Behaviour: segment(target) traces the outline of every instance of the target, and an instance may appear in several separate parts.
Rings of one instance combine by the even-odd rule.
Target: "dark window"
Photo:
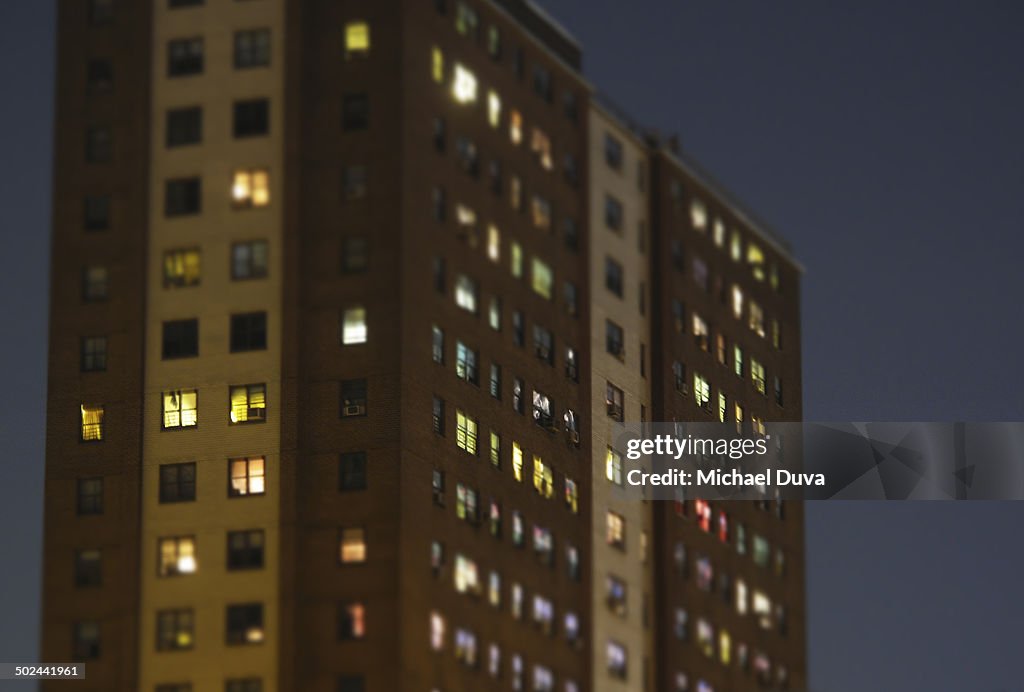
[[[501,161],[495,159],[489,162],[489,169],[490,187],[493,194],[500,196],[503,191],[503,182],[502,165]]]
[[[170,41],[168,45],[168,76],[172,77],[202,74],[204,66],[203,38],[190,38]]]
[[[188,319],[185,320],[163,322],[162,358],[167,359],[194,357],[198,355],[198,319]]]
[[[621,298],[623,295],[623,272],[622,265],[609,257],[605,261],[605,284],[607,289]]]
[[[90,59],[87,65],[87,80],[88,88],[93,91],[97,91],[111,88],[113,84],[113,70],[110,60],[104,59]]]
[[[502,379],[501,366],[496,363],[492,363],[490,369],[489,388],[489,392],[492,397],[499,400],[501,399]]]
[[[97,302],[106,300],[108,293],[108,286],[109,282],[108,273],[106,267],[98,266],[91,266],[83,268],[82,281],[82,294],[84,302]]]
[[[105,195],[98,196],[87,196],[84,201],[84,212],[83,225],[85,230],[90,231],[106,230],[110,228],[111,216],[111,200],[109,196]]]
[[[525,413],[524,381],[520,378],[517,377],[513,379],[512,402],[513,409],[516,413],[521,414]]]
[[[264,631],[263,620],[263,605],[259,603],[247,603],[243,604],[228,605],[226,611],[226,644],[231,645],[262,643]]]
[[[240,138],[265,135],[269,133],[269,101],[265,99],[254,99],[252,100],[238,101],[234,103],[233,116],[233,137]]]
[[[619,422],[623,422],[624,418],[624,391],[609,382],[606,385],[606,399],[607,415],[611,418]]]
[[[87,129],[86,144],[86,161],[89,163],[103,163],[110,162],[113,157],[113,134],[110,126],[93,126]]]
[[[435,433],[444,437],[445,431],[445,402],[441,397],[434,396],[432,403],[432,428]]]
[[[368,388],[366,379],[354,379],[352,380],[342,380],[340,388],[341,417],[365,416],[367,412],[367,392]]]
[[[341,453],[339,464],[339,490],[344,491],[364,490],[367,486],[367,466],[366,453],[362,451]]]
[[[609,320],[606,320],[606,351],[621,360],[625,358],[624,335],[622,327]]]
[[[512,314],[513,342],[515,346],[521,347],[524,345],[525,337],[525,320],[522,312],[518,310],[514,310]]]
[[[89,5],[89,23],[93,26],[99,26],[112,23],[114,18],[113,5],[113,0],[90,0]]]
[[[78,515],[85,515],[102,514],[104,509],[103,496],[103,479],[100,477],[82,478],[77,481],[77,498],[76,505]]]
[[[578,118],[578,103],[576,95],[574,92],[566,91],[563,97],[563,110],[566,117],[572,122],[576,122]]]
[[[365,680],[363,675],[342,675],[338,681],[338,692],[366,692]]]
[[[255,530],[235,531],[228,532],[227,539],[227,570],[234,570],[261,569],[264,565],[264,530],[253,529]]]
[[[446,145],[446,120],[442,117],[438,116],[433,119],[433,140],[434,148],[439,152],[444,152]]]
[[[538,65],[534,67],[533,80],[533,87],[535,92],[550,103],[552,99],[552,83],[550,71],[543,67]]]
[[[605,222],[607,227],[616,231],[621,231],[623,220],[623,210],[621,202],[610,195],[606,195],[605,202]]]
[[[166,118],[166,146],[169,148],[199,143],[202,138],[202,109],[197,106],[168,110]]]
[[[232,244],[232,279],[237,280],[263,278],[267,276],[268,270],[268,245],[266,241],[258,240]]]
[[[165,182],[165,216],[169,217],[199,213],[201,206],[201,186],[199,177],[172,179]]]
[[[342,240],[342,272],[348,274],[360,273],[366,270],[368,263],[368,246],[367,239],[363,236],[345,236]]]
[[[249,678],[245,679],[231,679],[226,681],[225,686],[225,692],[262,692],[262,680],[257,678]]]
[[[183,608],[177,609],[161,610],[157,612],[157,651],[187,650],[192,648],[194,643],[194,615],[192,609]]]
[[[533,333],[534,339],[535,355],[541,360],[550,365],[554,364],[554,338],[551,331],[539,325],[534,324]]]
[[[611,167],[617,170],[621,170],[623,159],[623,151],[622,142],[610,134],[606,134],[604,150],[606,163]]]
[[[435,257],[433,260],[433,284],[435,291],[442,294],[446,293],[446,270],[444,257]]]
[[[101,551],[97,549],[76,550],[75,557],[75,585],[78,587],[85,587],[98,586],[102,584]]]
[[[72,656],[74,660],[81,661],[99,659],[101,652],[101,643],[99,622],[91,621],[80,621],[73,624],[73,643]]]
[[[232,315],[230,319],[230,352],[237,352],[267,349],[267,317],[265,312],[255,312]]]
[[[360,199],[366,197],[368,190],[368,181],[367,166],[360,164],[351,164],[344,167],[343,172],[343,188],[345,199],[350,200]]]
[[[574,317],[578,316],[578,308],[577,287],[571,282],[567,281],[564,285],[564,295],[566,303],[566,310],[569,315]]]
[[[194,692],[191,683],[168,683],[156,685],[155,692]]]
[[[432,193],[432,207],[434,220],[438,222],[443,222],[446,218],[446,195],[444,187],[440,186],[434,186]]]
[[[159,503],[170,503],[194,501],[196,497],[196,462],[165,464],[160,466],[159,475]]]
[[[368,95],[364,93],[346,94],[343,96],[342,113],[342,122],[343,130],[348,131],[352,131],[365,130],[369,124],[369,102]]]
[[[239,69],[270,66],[270,29],[256,29],[236,32],[234,38],[234,67]]]
[[[445,474],[443,470],[437,469],[432,470],[432,500],[435,505],[443,507],[445,503]]]
[[[200,6],[204,4],[204,0],[169,0],[168,5],[171,9],[178,8],[197,6]]]
[[[92,337],[82,337],[80,349],[80,370],[83,372],[94,372],[105,371],[107,366],[107,338],[104,336],[96,336]]]

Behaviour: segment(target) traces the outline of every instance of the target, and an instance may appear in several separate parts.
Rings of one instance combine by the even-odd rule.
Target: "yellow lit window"
[[[200,251],[196,249],[180,249],[164,252],[164,287],[182,287],[198,285],[200,277]]]
[[[566,476],[565,481],[565,501],[567,506],[573,514],[578,513],[578,486],[576,482]]]
[[[345,28],[345,52],[346,58],[357,56],[364,56],[368,54],[370,49],[370,30],[367,22],[349,22]]]
[[[544,262],[538,258],[534,257],[531,263],[531,273],[532,287],[534,292],[546,299],[551,300],[553,293],[553,283],[554,281],[552,269]]]
[[[454,74],[452,86],[452,93],[457,103],[464,104],[476,103],[477,97],[477,81],[475,75],[466,67],[456,62],[454,69]]]
[[[457,447],[471,454],[475,455],[477,451],[478,427],[477,421],[468,416],[462,410],[456,410],[456,441]]]
[[[513,209],[518,211],[522,206],[523,189],[521,179],[517,176],[512,176],[510,180],[510,204]]]
[[[765,370],[763,365],[757,360],[752,358],[750,362],[750,367],[751,379],[756,391],[762,395],[766,393]]]
[[[761,436],[765,436],[766,432],[766,428],[763,419],[757,416],[751,415],[751,428],[754,433]]]
[[[262,457],[235,458],[229,461],[229,496],[236,497],[265,494],[265,459]]]
[[[614,512],[608,511],[606,515],[606,539],[608,544],[614,547],[625,548],[625,519],[620,515]]]
[[[523,452],[518,442],[513,441],[512,446],[512,467],[514,476],[516,480],[521,482],[523,479]]]
[[[257,422],[264,421],[266,414],[266,384],[235,385],[230,388],[230,419],[232,423]]]
[[[366,561],[367,550],[365,536],[365,530],[362,528],[344,528],[341,533],[339,556],[340,561],[345,564],[361,563]]]
[[[759,304],[751,300],[749,303],[748,318],[748,322],[749,328],[759,336],[765,338],[765,333],[764,314],[762,309]]]
[[[694,378],[694,392],[696,404],[700,407],[708,410],[710,406],[710,383],[702,376],[695,373]]]
[[[500,259],[500,230],[494,225],[492,224],[488,226],[488,233],[487,254],[489,259],[494,262],[498,262]]]
[[[493,90],[488,91],[488,121],[492,128],[496,128],[500,125],[501,107],[501,101],[499,95]]]
[[[606,479],[611,482],[617,485],[622,485],[622,462],[621,455],[608,446],[606,454]]]
[[[747,252],[747,261],[751,266],[753,277],[758,281],[763,281],[765,277],[764,262],[764,256],[759,246],[752,243],[748,243]]]
[[[367,342],[368,331],[366,321],[366,309],[360,306],[345,309],[343,314],[342,329],[342,341],[343,345],[347,345],[362,344]]]
[[[742,239],[739,231],[733,229],[730,239],[730,258],[735,261],[740,261],[742,257]]]
[[[522,248],[517,242],[512,242],[510,248],[510,254],[511,272],[514,277],[521,278],[523,274],[523,253]]]
[[[720,422],[724,423],[727,419],[727,398],[725,394],[719,391],[718,400],[718,417]]]
[[[707,213],[705,205],[698,199],[691,200],[690,210],[691,224],[694,229],[703,233],[707,230]]]
[[[509,118],[509,133],[510,139],[513,144],[518,145],[522,142],[523,119],[521,113],[517,110],[511,110]]]
[[[531,199],[531,219],[534,226],[541,230],[550,231],[552,220],[552,213],[550,201],[538,194],[534,194]]]
[[[431,67],[433,80],[437,83],[443,83],[444,79],[444,58],[442,50],[435,45],[432,49]]]
[[[269,182],[269,172],[265,169],[250,169],[248,170],[237,170],[234,174],[232,188],[232,200],[235,208],[246,208],[263,207],[267,205],[270,199]]]
[[[742,434],[742,430],[745,417],[745,411],[742,405],[737,402],[734,407],[734,417],[737,433]]]
[[[531,151],[537,156],[538,160],[543,168],[548,171],[552,170],[553,166],[552,146],[549,138],[544,132],[537,128],[533,128],[531,139]]]
[[[731,660],[731,638],[728,632],[724,629],[719,632],[719,651],[721,663],[724,665],[730,664]]]
[[[163,406],[163,414],[162,425],[164,429],[192,427],[197,425],[197,390],[177,390],[176,391],[164,392],[162,396]]]
[[[104,406],[91,406],[81,405],[81,439],[84,441],[99,441],[103,439],[104,430],[103,426]]]
[[[158,576],[173,576],[196,573],[197,565],[194,536],[179,536],[158,539]]]
[[[533,460],[533,485],[537,492],[546,498],[552,498],[554,489],[553,472],[551,467],[544,464],[541,457],[534,455]]]

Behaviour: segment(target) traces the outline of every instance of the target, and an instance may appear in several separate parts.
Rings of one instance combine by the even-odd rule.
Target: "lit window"
[[[705,232],[707,228],[707,211],[705,205],[699,199],[692,199],[690,209],[690,218],[693,228],[701,232]]]
[[[550,139],[543,131],[535,127],[532,131],[530,148],[543,168],[549,171],[553,169],[553,164],[552,147]]]
[[[772,625],[772,603],[770,598],[763,592],[759,590],[755,590],[752,595],[751,608],[753,614],[762,629],[770,629]]]
[[[626,679],[627,675],[627,653],[625,647],[621,644],[615,641],[609,640],[606,647],[606,656],[607,668],[610,675],[622,679]]]
[[[177,390],[162,393],[163,409],[162,428],[166,429],[192,427],[197,425],[197,390]]]
[[[705,618],[700,618],[697,622],[697,645],[699,649],[705,656],[710,658],[714,656],[715,640],[715,633],[714,628]]]
[[[512,616],[517,620],[522,618],[523,610],[524,590],[521,584],[517,583],[513,583],[511,589],[511,608]]]
[[[192,609],[172,609],[157,611],[157,651],[187,650],[192,648],[194,640],[194,618]]]
[[[622,459],[620,454],[608,446],[606,456],[606,479],[619,486],[623,484],[622,471]]]
[[[710,330],[706,321],[695,312],[692,315],[692,332],[699,348],[706,352],[710,350]]]
[[[522,141],[523,119],[521,113],[517,110],[511,110],[509,118],[509,134],[511,142],[515,145],[519,145]]]
[[[734,353],[733,357],[734,361],[734,371],[736,376],[740,377],[744,377],[744,353],[742,348],[738,345],[734,345]]]
[[[370,48],[370,30],[367,22],[351,22],[345,25],[345,54],[346,58],[368,55]]]
[[[713,240],[715,245],[720,248],[724,247],[726,234],[726,230],[724,222],[720,219],[716,218],[713,227]]]
[[[740,261],[742,257],[742,239],[739,231],[733,230],[730,236],[730,258],[735,261]]]
[[[454,74],[452,86],[452,93],[457,103],[464,104],[475,103],[477,99],[477,81],[475,75],[467,68],[459,63],[455,63],[454,68]]]
[[[531,263],[531,271],[532,287],[535,293],[548,300],[552,299],[553,295],[553,285],[554,279],[551,267],[539,258],[533,257]]]
[[[496,92],[491,89],[488,93],[488,121],[492,128],[496,128],[500,126],[501,106],[501,102],[500,98]]]
[[[456,374],[458,378],[469,382],[475,385],[479,383],[478,364],[478,355],[476,351],[468,347],[461,341],[456,341]]]
[[[354,640],[363,639],[366,634],[366,609],[364,604],[359,602],[342,604],[339,608],[338,615],[338,628],[337,635],[339,640]]]
[[[764,264],[764,255],[759,246],[752,243],[748,243],[747,250],[747,261],[751,268],[752,274],[755,280],[759,281],[763,281],[765,277]]]
[[[475,525],[479,522],[479,495],[476,490],[462,483],[457,483],[457,495],[456,514],[457,518],[468,523]]]
[[[751,358],[750,365],[751,379],[756,391],[763,395],[766,393],[766,382],[764,366],[758,361]]]
[[[766,334],[765,327],[765,323],[763,310],[759,304],[751,300],[748,304],[748,327],[760,337],[764,338]]]
[[[541,457],[534,455],[533,460],[533,484],[536,491],[544,498],[552,498],[554,490],[554,479],[552,467],[543,463]]]
[[[732,285],[732,309],[735,319],[741,319],[743,314],[743,307],[744,297],[742,289],[737,285]]]
[[[696,403],[701,409],[710,410],[711,389],[709,381],[699,374],[695,372],[694,377],[694,394]]]
[[[94,265],[86,267],[83,271],[82,280],[82,296],[84,301],[89,302],[96,302],[105,300],[108,295],[108,286],[109,280],[107,267]]]
[[[226,609],[226,644],[231,645],[256,644],[264,641],[264,616],[263,605],[259,603],[229,604]]]
[[[364,307],[359,306],[346,309],[343,314],[342,337],[342,344],[347,345],[362,344],[367,342],[367,336],[366,311]]]
[[[523,274],[523,253],[521,245],[518,243],[513,241],[510,246],[510,270],[513,277],[517,278],[521,278]]]
[[[437,83],[442,83],[444,80],[444,58],[442,50],[438,47],[434,46],[431,53],[431,72],[433,80]]]
[[[174,287],[176,288],[198,285],[200,278],[200,251],[196,249],[181,249],[164,252],[164,288]]]
[[[532,222],[535,227],[541,230],[550,231],[552,220],[552,211],[550,202],[544,197],[535,193],[531,199],[531,205],[530,209]]]
[[[477,639],[475,634],[468,630],[463,628],[458,628],[455,633],[455,656],[456,660],[471,668],[476,666],[477,658]]]
[[[431,650],[440,651],[444,648],[445,632],[446,627],[444,617],[436,611],[432,611],[429,618],[430,628],[429,634]]]
[[[456,420],[457,424],[456,433],[456,443],[457,447],[471,454],[475,455],[477,451],[477,447],[478,425],[476,420],[468,416],[460,410],[456,410]]]
[[[565,501],[566,505],[573,514],[578,513],[579,494],[578,485],[575,481],[567,477],[565,479]]]
[[[477,220],[476,212],[472,208],[460,203],[455,208],[455,216],[458,232],[458,237],[472,247],[476,246],[478,241]]]
[[[518,442],[514,441],[512,443],[512,467],[515,480],[519,481],[523,481],[523,452]]]
[[[500,259],[500,231],[495,225],[491,224],[488,226],[487,241],[487,254],[489,259],[494,262],[498,262]]]
[[[624,517],[612,511],[608,511],[606,515],[606,540],[609,546],[617,548],[621,550],[625,550],[625,521]]]
[[[250,384],[230,387],[230,419],[232,423],[261,422],[266,419],[266,384]]]
[[[744,616],[748,610],[748,589],[745,581],[741,579],[736,580],[735,593],[735,605],[737,613]]]
[[[267,276],[268,268],[268,245],[266,241],[259,240],[232,244],[232,258],[231,262],[232,272],[232,279],[238,280],[262,278]]]
[[[342,529],[339,543],[339,558],[342,564],[346,564],[361,563],[366,561],[367,555],[367,549],[365,535],[365,529],[359,527],[357,528],[346,528]]]
[[[514,175],[510,176],[509,199],[511,207],[518,212],[522,208],[523,200],[523,189],[522,182],[519,176]]]
[[[463,274],[459,274],[456,278],[455,285],[455,300],[457,305],[463,309],[474,314],[477,312],[477,285],[475,281],[469,277]]]
[[[101,649],[100,624],[94,621],[80,621],[73,624],[73,657],[77,660],[90,660],[99,658]]]
[[[83,404],[80,408],[81,410],[81,422],[80,439],[83,441],[101,441],[104,437],[104,406],[87,406]]]
[[[235,209],[265,207],[270,201],[269,174],[266,169],[248,169],[246,170],[236,170],[233,177],[232,192],[232,201]]]
[[[461,594],[468,593],[474,595],[480,595],[482,588],[479,577],[478,568],[476,562],[461,554],[457,554],[455,559],[454,582],[454,586],[456,591]]]
[[[619,422],[623,422],[624,418],[624,394],[622,390],[609,382],[606,385],[606,401],[607,413],[610,418]]]
[[[745,415],[744,407],[737,402],[734,407],[734,418],[736,430],[738,434],[742,434]]]
[[[532,398],[533,408],[533,415],[535,423],[546,429],[555,429],[554,423],[553,408],[551,400],[548,396],[537,390],[533,390]]]
[[[237,458],[229,460],[229,497],[242,497],[265,494],[265,458],[261,457]]]
[[[194,536],[177,536],[158,539],[158,576],[165,577],[196,573],[197,565],[195,542]]]

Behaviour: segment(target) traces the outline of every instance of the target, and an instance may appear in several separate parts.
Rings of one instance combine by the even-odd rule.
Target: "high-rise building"
[[[618,491],[628,466],[613,434],[619,421],[722,421],[756,433],[766,420],[800,420],[799,269],[788,250],[677,151],[606,106],[581,74],[581,48],[568,33],[528,0],[146,0],[60,0],[46,484],[42,659],[87,662],[84,690],[159,692],[364,692],[485,689],[709,691],[805,688],[802,507],[773,500],[710,504],[698,498],[639,503]]]

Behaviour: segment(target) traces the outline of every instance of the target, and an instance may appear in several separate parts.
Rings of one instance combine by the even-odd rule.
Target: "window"
[[[367,486],[367,461],[366,452],[362,451],[344,453],[340,454],[339,467],[339,491],[352,491],[365,490]]]
[[[554,282],[553,271],[549,265],[537,257],[533,257],[531,263],[531,278],[533,291],[540,296],[550,301],[553,296],[553,286]]]
[[[530,213],[532,222],[535,227],[544,231],[550,231],[552,224],[552,210],[550,201],[546,198],[535,192],[531,198]]]
[[[236,458],[228,460],[228,477],[229,481],[228,492],[228,497],[241,497],[257,495],[263,495],[265,491],[265,458],[259,455],[258,457]]]
[[[112,23],[114,18],[113,0],[90,0],[89,5],[89,22],[91,26],[100,26]]]
[[[201,209],[201,186],[199,177],[166,180],[165,186],[165,217],[172,217],[198,214]]]
[[[606,320],[606,351],[620,360],[624,360],[625,356],[624,337],[623,328],[610,320]]]
[[[487,255],[489,260],[497,263],[500,259],[500,250],[501,246],[499,229],[494,224],[489,224],[487,231]]]
[[[98,406],[88,406],[83,404],[80,408],[81,410],[81,420],[80,441],[101,441],[104,437],[104,427],[103,423],[104,413],[104,408],[102,405]]]
[[[743,309],[743,304],[744,298],[742,289],[737,285],[732,285],[732,309],[735,319],[742,319]]]
[[[73,624],[73,642],[72,657],[76,660],[92,660],[100,657],[101,648],[100,625],[94,621],[80,621]]]
[[[234,36],[234,68],[243,69],[269,66],[271,58],[270,29],[253,29],[236,32]]]
[[[198,319],[193,319],[163,322],[162,347],[162,359],[172,359],[193,357],[198,355]]]
[[[751,379],[755,389],[759,394],[766,395],[766,377],[764,367],[760,362],[752,358],[750,364]]]
[[[439,84],[444,81],[444,58],[443,51],[438,47],[433,45],[431,53],[431,75],[434,81]]]
[[[356,57],[364,57],[369,55],[371,43],[370,38],[370,30],[369,26],[365,21],[348,22],[345,27],[345,56],[347,60]]]
[[[366,692],[365,679],[363,675],[342,675],[338,680],[338,692]]]
[[[706,232],[707,228],[708,217],[707,210],[703,202],[696,198],[692,198],[690,208],[690,223],[693,228],[701,232]]]
[[[710,410],[710,385],[709,381],[699,374],[695,372],[694,377],[694,394],[696,403],[701,409]]]
[[[523,453],[519,443],[516,441],[512,441],[512,468],[514,477],[516,481],[522,482],[523,478]]]
[[[439,507],[444,507],[445,503],[445,474],[443,470],[435,468],[432,472],[432,500],[433,504]]]
[[[201,74],[204,68],[204,47],[202,38],[189,38],[170,41],[168,45],[168,77],[177,77]]]
[[[520,378],[517,377],[513,379],[512,404],[513,410],[517,413],[521,415],[525,412],[524,397],[524,381]]]
[[[491,296],[489,300],[488,311],[488,323],[490,328],[495,331],[501,331],[501,299],[497,296]]]
[[[365,416],[367,411],[368,387],[366,378],[360,379],[348,380],[342,380],[340,388],[341,417]]]
[[[538,162],[544,170],[551,171],[554,167],[551,141],[547,134],[538,128],[534,127],[531,132],[530,150],[535,156]]]
[[[162,418],[161,425],[162,429],[171,429],[191,427],[195,427],[198,421],[197,414],[197,390],[176,390],[162,393]]]
[[[93,265],[84,268],[82,276],[82,297],[85,302],[100,302],[106,300],[108,296],[108,292],[109,276],[107,268],[103,266]]]
[[[553,431],[555,428],[553,412],[553,404],[550,398],[546,395],[535,389],[532,396],[533,402],[533,417],[536,424],[542,427]]]
[[[234,209],[245,209],[265,207],[270,203],[269,172],[262,168],[236,170],[233,174],[233,179],[231,191],[232,205]]]
[[[367,558],[367,547],[366,542],[365,529],[360,527],[341,528],[339,543],[339,559],[342,564],[351,564],[364,563]]]
[[[552,82],[550,72],[542,66],[536,65],[533,72],[533,88],[536,94],[540,95],[544,100],[550,103],[552,99]]]
[[[476,40],[479,23],[478,16],[475,10],[465,2],[458,2],[456,9],[455,25],[457,32],[461,35],[470,37]]]
[[[499,434],[492,430],[489,435],[490,449],[490,464],[496,468],[500,468],[501,464],[501,438]]]
[[[249,384],[232,386],[229,390],[230,406],[230,420],[232,424],[242,423],[263,422],[266,418],[266,384]]]
[[[609,446],[606,453],[606,479],[611,482],[621,486],[623,483],[622,466],[622,455]]]
[[[627,604],[627,587],[625,582],[616,576],[610,574],[606,576],[606,604],[611,612],[621,617],[625,617]]]
[[[575,349],[571,347],[566,347],[565,352],[565,373],[567,378],[574,382],[578,382],[579,378],[579,365]]]
[[[164,464],[159,467],[159,503],[165,503],[188,502],[196,500],[196,462]]]
[[[457,483],[457,494],[456,515],[458,519],[469,523],[475,525],[479,522],[479,494],[476,490],[462,483]],[[456,565],[458,569],[458,559]]]
[[[225,692],[262,692],[262,680],[258,678],[247,678],[243,679],[230,679],[225,682]]]
[[[488,90],[487,111],[488,122],[491,127],[496,128],[500,126],[501,106],[501,100],[498,94],[493,90]]]
[[[609,510],[606,515],[606,540],[608,545],[624,551],[626,546],[625,521],[623,516]]]
[[[98,586],[102,584],[101,551],[98,549],[84,549],[75,552],[75,585],[78,587],[87,587]]]
[[[623,269],[621,264],[609,257],[605,259],[605,285],[607,289],[619,297],[623,297]]]
[[[98,372],[106,370],[107,362],[107,337],[103,336],[96,336],[92,337],[83,337],[80,342],[80,370],[83,372]]]
[[[264,350],[267,346],[267,328],[266,324],[267,316],[265,312],[256,312],[231,315],[230,320],[230,352],[239,352],[255,350]]]
[[[777,405],[782,406],[784,405],[783,386],[781,378],[777,376],[773,376],[773,384],[774,398]]]
[[[438,325],[432,325],[432,361],[443,366],[445,357],[444,352],[444,332]]]
[[[744,353],[742,348],[738,345],[734,345],[733,354],[735,376],[743,378],[744,374]]]
[[[445,401],[441,398],[434,395],[432,402],[432,428],[434,433],[441,436],[445,435]]]
[[[695,312],[692,315],[692,332],[698,347],[701,351],[710,352],[710,330],[707,322]]]
[[[363,639],[366,634],[366,609],[364,604],[359,602],[341,604],[338,608],[337,623],[337,638],[342,641]]]
[[[549,500],[554,494],[554,476],[552,467],[544,463],[540,456],[533,455],[533,485],[538,494]]]
[[[477,312],[477,306],[478,288],[475,280],[463,274],[459,274],[456,278],[455,285],[455,301],[458,306],[467,311],[476,314]]]
[[[685,307],[683,303],[677,299],[673,298],[671,301],[671,312],[673,320],[673,324],[674,328],[677,333],[683,333],[685,329]]]
[[[233,243],[231,251],[231,274],[233,280],[241,280],[263,278],[267,276],[268,270],[268,245],[266,241],[261,240]]]
[[[234,604],[226,606],[226,644],[231,645],[256,644],[262,643],[264,637],[264,618],[263,605],[259,603],[246,603],[244,604]]]
[[[352,274],[364,272],[368,266],[368,243],[366,237],[362,236],[345,236],[342,240],[342,272],[346,274]]]
[[[604,215],[605,225],[610,229],[617,232],[621,232],[623,224],[623,210],[622,203],[617,199],[610,195],[605,195],[605,210]]]
[[[551,331],[539,325],[535,324],[533,330],[534,343],[535,353],[538,358],[549,365],[553,365],[554,361],[554,338]]]
[[[177,536],[158,538],[158,576],[163,577],[193,574],[197,568],[195,538],[191,536]]]
[[[492,59],[497,60],[501,58],[501,34],[499,28],[491,24],[488,28],[486,43],[487,41],[487,52]]]
[[[432,650],[436,651],[440,651],[444,648],[445,634],[445,622],[444,617],[435,611],[432,611],[430,615],[430,645]]]
[[[165,144],[167,148],[171,148],[201,143],[202,137],[202,109],[198,107],[189,107],[168,110],[166,116],[166,123]]]
[[[476,667],[477,661],[477,638],[475,634],[469,630],[462,628],[458,628],[455,633],[455,659],[468,667],[472,668]]]
[[[192,609],[172,609],[157,611],[157,651],[187,650],[193,648],[194,638],[194,618]]]
[[[688,393],[686,381],[686,369],[684,364],[679,361],[674,361],[672,365],[673,378],[675,390],[679,393],[684,395]]]
[[[78,479],[76,490],[76,511],[78,515],[91,515],[103,513],[103,478],[95,477],[97,478],[86,478]]]
[[[83,228],[87,231],[100,231],[109,229],[111,224],[111,198],[107,195],[93,195],[85,197],[83,215]]]
[[[623,149],[621,140],[606,132],[604,140],[604,151],[606,163],[612,168],[617,170],[621,170],[623,159]]]
[[[186,7],[199,6],[203,5],[205,0],[169,0],[168,5],[169,9],[176,9]]]
[[[366,343],[368,332],[366,320],[366,309],[361,306],[356,306],[344,310],[342,317],[341,341],[342,345],[353,345]]]
[[[361,131],[367,129],[369,125],[369,98],[367,94],[363,93],[348,93],[343,96],[342,105],[342,129],[347,132]]]
[[[756,333],[759,337],[764,338],[766,333],[765,330],[765,322],[763,310],[758,303],[750,300],[748,311],[748,325],[750,329]]]
[[[188,249],[174,249],[165,252],[163,260],[164,269],[163,288],[179,288],[198,285],[200,281],[201,271],[200,252],[198,248],[190,248]]]
[[[452,94],[456,102],[460,104],[468,104],[475,103],[477,99],[478,84],[474,73],[460,63],[455,63],[452,84]]]
[[[463,171],[475,179],[479,179],[479,151],[474,141],[466,137],[459,136],[456,141],[456,149],[457,159]],[[471,220],[470,226],[475,222],[475,214]]]
[[[456,341],[456,376],[461,379],[471,383],[477,386],[479,381],[478,366],[478,355],[477,351],[468,347],[461,341]]]
[[[476,420],[468,416],[463,411],[456,409],[456,420],[457,424],[456,433],[456,447],[476,456],[477,448],[478,425]]]
[[[233,104],[233,137],[238,138],[245,138],[266,135],[269,131],[269,99],[262,98],[237,101]]]
[[[614,677],[622,679],[626,679],[627,675],[627,653],[625,647],[621,644],[612,640],[608,640],[606,648],[606,658],[608,673]]]
[[[725,336],[721,333],[717,333],[715,339],[715,347],[716,359],[718,363],[725,365],[727,361],[727,356],[726,341]]]
[[[622,390],[611,383],[607,381],[606,386],[606,403],[608,416],[614,420],[620,422],[624,422],[624,395]]]

